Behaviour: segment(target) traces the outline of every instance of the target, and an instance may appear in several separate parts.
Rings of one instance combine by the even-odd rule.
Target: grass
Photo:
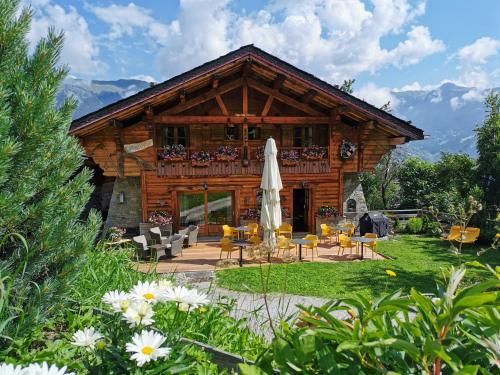
[[[367,297],[375,297],[387,292],[402,289],[407,292],[413,287],[422,292],[435,292],[435,279],[440,277],[442,267],[460,264],[457,256],[449,251],[449,243],[436,238],[409,235],[405,235],[389,241],[379,241],[378,248],[380,252],[393,258],[392,260],[330,263],[300,263],[271,265],[267,292],[275,292],[331,298],[348,296],[359,293]],[[261,274],[267,274],[265,265],[262,270],[258,267],[221,270],[217,274],[217,282],[222,287],[235,290],[263,293]],[[464,245],[461,261],[465,262],[475,260],[495,266],[500,265],[500,252],[492,250],[481,256],[476,255],[479,246]],[[467,274],[470,282],[483,277],[484,271],[470,269]],[[390,277],[385,273],[386,269],[395,270],[397,277]]]

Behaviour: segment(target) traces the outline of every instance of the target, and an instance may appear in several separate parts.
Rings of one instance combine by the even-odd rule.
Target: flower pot
[[[191,163],[192,166],[195,167],[208,167],[210,165],[210,161],[198,161],[192,160]]]

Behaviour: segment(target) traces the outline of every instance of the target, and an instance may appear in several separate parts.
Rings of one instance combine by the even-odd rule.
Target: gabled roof
[[[130,107],[148,102],[151,98],[175,89],[198,77],[210,74],[229,63],[248,57],[254,58],[306,84],[335,98],[340,102],[351,106],[375,118],[399,131],[408,138],[416,140],[424,138],[423,131],[407,121],[401,119],[345,92],[334,86],[252,45],[247,45],[163,82],[141,91],[129,97],[125,98],[79,118],[73,121],[68,132],[75,133],[98,121],[109,118]]]

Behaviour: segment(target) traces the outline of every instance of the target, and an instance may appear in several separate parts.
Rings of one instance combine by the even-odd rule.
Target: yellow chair
[[[460,237],[461,233],[461,227],[459,226],[451,226],[450,231],[448,235],[445,239],[449,241],[456,240]]]
[[[290,239],[282,235],[279,235],[277,238],[277,256],[279,256],[280,249],[281,250],[283,250],[283,256],[285,253],[285,251],[289,251],[290,250],[295,249],[295,246],[291,244],[290,243]]]
[[[220,259],[222,259],[222,252],[227,252],[227,254],[226,258],[231,258],[232,252],[234,251],[238,251],[239,249],[238,247],[234,245],[232,241],[227,237],[223,237],[220,241],[221,247],[220,255]]]
[[[357,248],[357,247],[356,243],[352,242],[350,237],[349,237],[344,234],[340,234],[339,237],[339,245],[341,252],[342,250],[342,256],[344,253],[344,249],[348,248],[349,250],[350,248],[350,252],[352,255],[352,248]]]
[[[462,234],[455,240],[458,242],[465,244],[472,244],[478,239],[480,232],[480,228],[470,227],[466,227],[462,238]]]
[[[316,250],[317,254],[318,257],[319,255],[317,246],[318,244],[318,236],[316,235],[311,234],[307,234],[303,239],[311,241],[311,244],[304,244],[302,247],[306,249],[306,255],[307,253],[307,249],[311,249],[312,251],[312,259],[314,259],[314,250]]]
[[[352,237],[355,233],[355,225],[351,223],[346,223],[344,226],[349,228],[345,234],[350,237]]]
[[[259,236],[258,235],[258,231],[259,225],[256,223],[250,223],[246,225],[250,230],[249,231],[245,231],[244,234],[247,238],[249,238],[255,235]]]
[[[376,252],[377,243],[376,239],[378,239],[378,235],[374,233],[367,233],[362,237],[369,238],[373,238],[374,240],[373,242],[367,243],[364,244],[364,247],[367,247],[371,249],[372,253],[372,257],[373,259],[374,255]]]
[[[258,245],[262,242],[258,235],[253,235],[247,240],[253,245]]]
[[[282,223],[278,229],[278,235],[290,236],[289,237],[291,240],[292,238],[293,232],[293,228],[291,224],[287,223]]]
[[[234,230],[234,228],[226,224],[224,225],[222,225],[223,233],[223,237],[228,238],[233,238],[238,235],[238,232]]]
[[[320,239],[323,239],[325,242],[327,238],[330,242],[331,242],[334,235],[333,231],[327,226],[327,224],[322,223],[321,225],[320,223],[321,232]]]

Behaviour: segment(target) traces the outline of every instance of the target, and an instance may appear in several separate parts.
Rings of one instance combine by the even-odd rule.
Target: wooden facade
[[[79,138],[89,158],[103,170],[104,175],[120,178],[140,177],[142,220],[146,220],[150,212],[157,210],[170,210],[174,215],[174,227],[182,226],[179,205],[187,194],[198,194],[198,199],[210,200],[212,195],[230,202],[231,213],[220,220],[209,218],[210,203],[206,203],[201,233],[214,234],[218,231],[221,223],[238,224],[243,210],[258,207],[260,178],[263,165],[259,153],[267,138],[274,137],[279,151],[292,151],[302,157],[295,164],[279,159],[284,189],[281,194],[281,202],[294,218],[304,220],[305,230],[314,228],[315,213],[321,205],[333,205],[342,213],[344,180],[345,174],[372,170],[381,157],[389,150],[405,142],[423,138],[422,131],[408,123],[367,104],[284,62],[252,46],[246,46],[198,68],[74,121],[69,132]],[[193,153],[200,151],[214,152],[221,145],[233,147],[238,153],[237,159],[230,161],[213,160],[206,166],[195,166],[191,159]],[[163,160],[161,155],[164,145],[181,144],[185,146],[186,156],[181,160]],[[304,150],[314,145],[325,152],[321,158],[311,160],[303,157]],[[356,150],[350,158],[341,158],[340,147],[344,140],[355,146]]]

